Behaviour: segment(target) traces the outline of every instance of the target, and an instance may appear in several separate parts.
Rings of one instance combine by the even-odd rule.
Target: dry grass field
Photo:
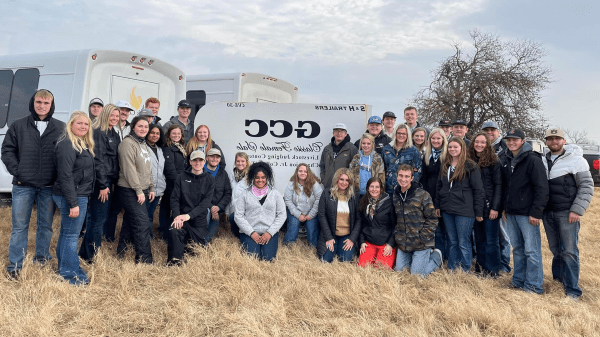
[[[495,280],[458,272],[438,271],[423,279],[411,275],[373,268],[362,269],[351,263],[321,264],[307,245],[299,243],[291,248],[281,247],[274,263],[261,262],[244,254],[231,236],[221,228],[218,238],[206,248],[202,248],[182,267],[165,268],[166,244],[153,240],[154,266],[135,265],[131,251],[123,262],[115,258],[116,244],[104,244],[96,263],[84,266],[92,282],[87,286],[74,287],[63,281],[55,273],[56,261],[42,268],[27,261],[19,281],[10,281],[3,275],[0,279],[0,336],[193,336],[216,335],[277,336],[300,335],[373,336],[599,336],[600,329],[600,188],[596,188],[596,197],[584,218],[580,234],[581,282],[584,294],[578,303],[565,297],[561,285],[552,280],[550,268],[551,256],[543,233],[544,283],[545,294],[541,296],[509,289],[510,274]],[[10,209],[0,209],[0,268],[5,271],[10,230]],[[54,219],[53,256],[60,224],[58,214]],[[34,224],[30,230],[29,253],[33,252]]]

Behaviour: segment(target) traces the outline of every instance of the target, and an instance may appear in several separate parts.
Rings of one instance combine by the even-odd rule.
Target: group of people
[[[322,261],[351,261],[357,254],[359,266],[375,265],[426,276],[447,262],[448,268],[470,271],[475,254],[474,272],[494,277],[509,270],[511,244],[514,262],[512,286],[541,294],[543,275],[539,224],[542,218],[553,256],[553,277],[563,283],[568,296],[580,297],[578,240],[579,218],[585,213],[593,194],[593,181],[580,147],[566,144],[562,130],[550,128],[545,135],[549,151],[545,156],[532,151],[521,129],[511,129],[502,138],[496,121],[484,122],[481,131],[467,140],[467,122],[443,120],[432,131],[420,125],[415,107],[404,109],[405,123],[397,124],[394,112],[368,118],[367,131],[352,145],[344,123],[335,124],[331,141],[322,152],[318,178],[307,164],[298,164],[282,195],[274,186],[273,169],[265,162],[251,163],[246,152],[235,153],[232,173],[225,173],[225,157],[206,124],[194,128],[189,101],[181,100],[176,115],[162,126],[158,115],[160,100],[151,97],[130,123],[127,118],[135,111],[125,100],[106,105],[97,97],[90,102],[88,112],[74,111],[66,124],[54,118],[54,96],[42,88],[30,100],[30,115],[11,124],[2,145],[2,160],[13,178],[12,231],[9,246],[9,277],[17,278],[27,250],[27,231],[34,202],[38,212],[35,261],[42,264],[51,258],[49,251],[55,205],[61,212],[61,227],[56,253],[60,275],[74,285],[90,282],[78,259],[93,262],[103,240],[115,240],[116,216],[124,210],[116,255],[122,259],[129,243],[133,244],[136,262],[153,263],[151,244],[153,216],[159,206],[158,235],[168,243],[167,265],[180,265],[191,244],[205,245],[216,236],[219,224],[228,218],[232,232],[247,252],[270,262],[277,256],[280,229],[286,224],[282,242],[285,246],[298,240],[300,228],[306,229],[306,238]],[[85,222],[85,234],[78,250],[78,239]]]

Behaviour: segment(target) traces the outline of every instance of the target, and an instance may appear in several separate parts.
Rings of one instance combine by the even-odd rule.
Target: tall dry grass
[[[290,248],[281,247],[274,263],[261,262],[243,253],[233,238],[225,230],[208,248],[199,248],[195,257],[189,258],[185,266],[168,268],[163,266],[166,256],[166,245],[158,241],[152,243],[156,265],[135,265],[131,251],[123,262],[115,258],[116,244],[104,244],[96,263],[84,266],[92,282],[86,287],[73,287],[55,275],[56,261],[42,268],[27,261],[20,280],[15,282],[0,276],[0,336],[176,336],[231,335],[285,336],[289,335],[458,336],[600,336],[600,254],[598,242],[600,235],[600,197],[596,196],[583,221],[580,234],[581,282],[584,294],[579,303],[565,298],[561,285],[552,280],[550,268],[551,255],[543,234],[544,282],[545,294],[541,296],[507,288],[510,282],[510,274],[495,280],[457,272],[438,271],[423,279],[408,274],[373,268],[362,269],[351,263],[326,264],[317,261],[312,250],[302,242]],[[5,269],[10,228],[10,209],[0,209],[0,268]],[[53,250],[58,236],[59,220],[56,216],[54,224]],[[34,228],[30,229],[29,252],[33,252]]]

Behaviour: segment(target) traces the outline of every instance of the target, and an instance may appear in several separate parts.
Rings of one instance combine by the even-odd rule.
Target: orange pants
[[[379,262],[390,269],[392,270],[396,255],[396,249],[393,249],[392,254],[388,256],[383,256],[385,245],[376,245],[366,242],[367,245],[365,249],[364,253],[360,254],[358,260],[358,265],[362,267],[369,265],[376,265],[376,262]]]

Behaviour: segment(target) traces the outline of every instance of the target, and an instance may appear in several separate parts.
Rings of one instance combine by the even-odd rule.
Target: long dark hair
[[[492,146],[490,141],[485,133],[481,132],[473,137],[471,142],[469,146],[468,153],[469,158],[477,163],[481,167],[485,167],[494,165],[498,160],[498,158]],[[475,141],[479,136],[483,136],[486,140],[486,145],[482,153],[479,156],[474,149]]]
[[[145,138],[147,143],[148,139],[148,137],[150,133],[153,129],[157,128],[159,131],[160,136],[158,141],[157,141],[155,145],[162,148],[163,146],[163,135],[162,128],[160,127],[156,124],[150,124],[148,133],[147,134]]]
[[[273,187],[274,176],[273,175],[272,169],[268,163],[260,161],[251,165],[246,176],[246,180],[248,188],[252,188],[254,179],[257,173],[262,172],[265,174],[266,180],[268,186]]]
[[[366,209],[369,203],[369,199],[370,195],[368,191],[371,184],[375,183],[379,183],[381,192],[380,193],[380,198],[384,192],[385,194],[385,188],[382,183],[380,179],[376,177],[372,177],[367,181],[366,188],[367,192],[360,200],[358,206],[358,212],[362,212],[366,211]]]

